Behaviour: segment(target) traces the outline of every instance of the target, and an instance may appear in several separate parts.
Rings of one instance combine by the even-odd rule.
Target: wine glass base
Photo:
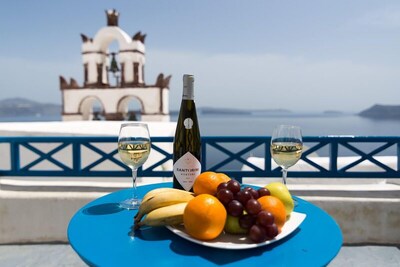
[[[131,210],[138,209],[141,203],[141,199],[140,199],[130,198],[132,199],[127,199],[119,203],[119,205],[121,208]]]

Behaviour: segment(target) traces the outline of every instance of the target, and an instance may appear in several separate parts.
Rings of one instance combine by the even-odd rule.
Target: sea
[[[301,127],[303,136],[320,136],[341,135],[364,136],[400,136],[400,119],[372,119],[359,116],[355,114],[333,113],[335,114],[315,113],[294,113],[250,115],[238,114],[198,114],[199,124],[202,136],[270,136],[275,126],[282,124],[291,125],[296,125]],[[0,118],[0,122],[22,122],[45,121],[60,121],[62,116],[56,115],[54,116],[44,116],[4,117]],[[381,153],[381,155],[396,155],[396,148],[392,147]],[[369,144],[362,148],[365,152],[371,151],[377,146],[374,144]],[[326,147],[317,153],[321,156],[325,156],[329,153]],[[353,155],[352,151],[342,151],[341,154],[345,156]],[[177,121],[177,115],[171,115],[171,121]],[[262,154],[262,150],[255,150],[254,155]]]
[[[287,113],[289,114],[264,115],[224,114],[198,114],[198,118],[202,136],[270,136],[275,126],[282,124],[291,125],[296,125],[301,127],[303,136],[351,135],[360,136],[400,136],[400,119],[375,119],[358,116],[357,114],[347,114],[301,113]],[[0,122],[23,122],[46,121],[61,121],[61,115],[50,115],[48,116],[29,116],[7,117],[0,117]],[[177,121],[177,115],[171,115],[171,121]]]

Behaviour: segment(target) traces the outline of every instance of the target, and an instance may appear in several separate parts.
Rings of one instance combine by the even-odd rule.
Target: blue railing
[[[0,176],[83,177],[126,177],[131,175],[130,170],[119,159],[116,147],[117,137],[101,137],[97,136],[83,137],[68,136],[48,137],[0,137]],[[290,177],[326,178],[332,177],[343,178],[400,178],[400,137],[325,136],[311,137],[303,137],[306,148],[302,155],[302,166],[307,166],[303,169],[295,168],[288,173]],[[223,172],[241,181],[243,177],[277,177],[281,176],[280,168],[273,166],[269,149],[270,137],[255,136],[215,137],[202,137],[202,169]],[[172,145],[173,137],[152,137],[152,158],[157,160],[150,161],[138,172],[141,177],[171,177]],[[362,171],[358,168],[367,162],[375,168]],[[257,162],[248,159],[251,155],[259,157]],[[343,156],[353,156],[342,163]],[[389,163],[383,159],[390,159]],[[391,155],[386,157],[381,155]]]

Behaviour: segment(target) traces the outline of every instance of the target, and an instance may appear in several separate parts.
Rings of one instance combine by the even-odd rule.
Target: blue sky
[[[107,1],[103,0],[40,1],[3,1],[0,19],[0,99],[12,97],[25,97],[42,102],[62,103],[57,76],[74,77],[81,85],[83,76],[80,33],[93,37],[100,28],[106,25],[104,10],[114,8],[120,12],[119,26],[131,36],[138,31],[146,33],[146,55],[145,80],[147,84],[154,84],[158,73],[172,74],[170,94],[170,109],[178,109],[181,100],[182,74],[191,73],[195,75],[196,101],[198,106],[271,109],[283,108],[301,112],[310,111],[339,110],[353,112],[358,112],[376,103],[385,104],[400,104],[400,1],[341,0],[333,1],[233,1],[223,0],[183,1]]]

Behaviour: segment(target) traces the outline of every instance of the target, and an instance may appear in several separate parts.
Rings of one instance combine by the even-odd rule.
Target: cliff
[[[400,105],[379,105],[377,104],[359,113],[359,116],[371,118],[386,119],[399,119],[400,121]]]
[[[24,116],[33,115],[57,115],[61,114],[61,106],[56,104],[42,103],[37,102],[22,98],[10,98],[8,99],[0,100],[0,116],[3,117]]]

